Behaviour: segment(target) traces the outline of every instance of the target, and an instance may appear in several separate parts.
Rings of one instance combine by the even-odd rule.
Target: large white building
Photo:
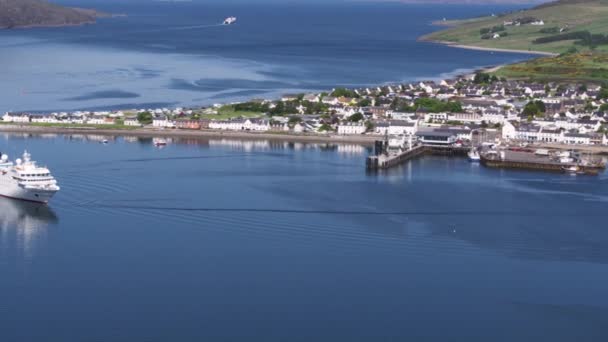
[[[341,135],[349,135],[364,134],[366,131],[366,126],[362,123],[346,123],[338,125],[337,133]]]

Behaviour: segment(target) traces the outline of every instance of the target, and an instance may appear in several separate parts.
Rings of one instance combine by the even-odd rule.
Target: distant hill
[[[105,14],[93,10],[74,8],[69,8],[53,4],[43,0],[0,0],[0,28],[38,27],[41,26],[65,26],[86,24],[95,22],[95,19]]]
[[[487,17],[458,21],[446,21],[442,23],[450,27],[423,37],[422,40],[438,41],[451,44],[493,49],[503,49],[546,52],[551,53],[563,53],[575,48],[580,51],[608,51],[608,0],[561,0],[540,5],[527,10],[508,13],[492,17]]]

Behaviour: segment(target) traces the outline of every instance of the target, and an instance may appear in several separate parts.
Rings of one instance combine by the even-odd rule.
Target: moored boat
[[[472,162],[480,162],[481,158],[481,157],[477,149],[473,148],[467,153],[468,159]]]

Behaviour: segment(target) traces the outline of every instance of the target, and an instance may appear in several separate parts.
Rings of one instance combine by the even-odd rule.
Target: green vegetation
[[[498,77],[496,75],[492,75],[488,73],[478,72],[480,73],[476,73],[473,82],[476,84],[487,84],[492,83],[498,81]]]
[[[364,120],[364,118],[363,114],[359,113],[356,113],[352,115],[348,118],[348,121],[353,122],[359,122],[363,120]]]
[[[546,108],[544,102],[538,100],[536,101],[531,101],[524,106],[523,114],[526,116],[530,117],[541,116],[545,114]]]
[[[596,48],[599,46],[608,44],[608,36],[604,34],[593,34],[586,30],[584,31],[576,31],[564,33],[559,34],[545,37],[541,37],[533,40],[532,44],[545,44],[554,42],[567,41],[574,41],[574,44],[577,45],[586,46],[592,48]]]
[[[323,124],[319,127],[318,131],[321,132],[333,132],[334,130],[330,125],[326,124]]]
[[[336,97],[358,98],[359,98],[359,95],[353,90],[352,90],[345,88],[336,88],[331,94],[331,96]]]
[[[153,116],[151,112],[145,111],[146,112],[141,112],[137,114],[137,119],[140,123],[145,125],[150,124],[151,124],[153,120]]]
[[[432,98],[419,98],[415,100],[413,105],[411,107],[408,101],[400,98],[395,98],[390,106],[391,109],[400,112],[414,112],[420,109],[433,113],[448,112],[461,112],[463,111],[461,102],[456,101],[442,101],[438,99]]]
[[[423,109],[427,111],[432,113],[447,112],[461,112],[463,111],[461,103],[456,101],[447,101],[449,102],[439,100],[434,98],[420,98],[415,100],[415,109]]]
[[[359,101],[358,101],[357,105],[360,107],[366,107],[371,106],[372,102],[370,99],[366,98]]]
[[[264,112],[260,111],[252,107],[247,107],[253,104],[259,104],[255,102],[249,102],[247,103],[240,104],[234,105],[226,105],[221,107],[217,109],[218,114],[214,114],[200,115],[200,118],[206,119],[225,120],[242,117],[247,118],[263,116]]]
[[[501,68],[494,73],[498,77],[502,77],[512,79],[531,79],[537,81],[589,81],[602,82],[608,79],[608,53],[594,52],[583,52],[581,53],[568,53],[555,57],[545,57],[506,66]]]
[[[454,26],[445,30],[433,33],[423,37],[424,40],[441,41],[484,48],[490,48],[545,52],[558,54],[567,52],[578,40],[581,51],[588,51],[594,49],[608,52],[608,39],[604,39],[608,33],[608,0],[562,0],[539,6],[523,11],[459,22],[451,22]],[[497,32],[504,32],[509,34],[498,39],[482,39],[482,36]],[[546,28],[529,24],[537,20],[543,20]],[[522,25],[504,25],[505,22],[520,22]],[[585,36],[581,39],[576,32],[585,32]],[[504,26],[504,31],[494,31]],[[559,38],[550,36],[547,34],[560,36]],[[575,32],[576,36],[568,36]],[[564,39],[568,37],[575,39]]]

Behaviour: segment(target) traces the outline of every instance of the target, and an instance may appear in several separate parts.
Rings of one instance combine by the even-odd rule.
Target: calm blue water
[[[1,134],[0,149],[14,156],[25,148],[52,168],[63,188],[49,208],[0,199],[0,328],[2,341],[380,341],[605,341],[608,337],[608,234],[605,222],[608,197],[608,175],[584,177],[524,172],[489,170],[460,159],[429,157],[410,162],[385,174],[367,175],[363,168],[366,147],[214,139],[173,141],[166,149],[154,149],[150,139],[116,138],[106,145],[76,136],[26,136]]]
[[[501,12],[518,8],[511,6],[476,6],[406,5],[391,3],[316,3],[263,4],[258,2],[222,3],[198,0],[190,2],[62,0],[63,4],[86,7],[95,7],[111,13],[125,13],[127,17],[100,20],[98,24],[81,27],[0,31],[0,61],[2,76],[0,80],[0,112],[27,110],[35,111],[199,105],[256,97],[276,97],[283,93],[330,89],[336,86],[359,86],[447,77],[482,66],[511,62],[530,57],[525,55],[461,50],[433,44],[416,42],[417,37],[439,28],[430,25],[431,21],[445,18],[461,18]],[[229,27],[217,25],[230,14],[239,17],[237,24]]]

